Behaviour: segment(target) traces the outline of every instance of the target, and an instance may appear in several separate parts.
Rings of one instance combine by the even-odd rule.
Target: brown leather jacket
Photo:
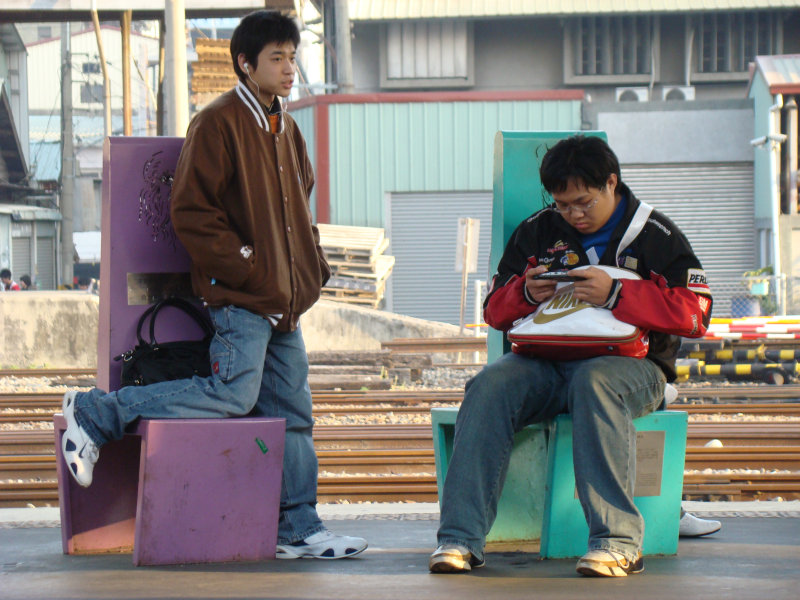
[[[195,116],[190,124],[175,172],[171,204],[171,215],[175,231],[192,259],[192,281],[194,292],[212,306],[234,305],[264,316],[274,316],[278,329],[287,331],[296,329],[298,317],[318,300],[321,288],[330,276],[330,269],[320,246],[318,229],[313,225],[308,202],[314,179],[304,140],[296,124],[288,114],[282,113],[282,126],[273,133],[264,115],[266,109],[241,85],[223,94]],[[254,250],[248,258],[242,250],[247,245]]]

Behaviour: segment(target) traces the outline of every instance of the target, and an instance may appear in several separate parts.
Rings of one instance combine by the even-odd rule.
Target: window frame
[[[386,89],[454,88],[469,88],[475,86],[474,41],[474,29],[472,21],[456,20],[452,22],[463,23],[466,28],[466,47],[467,58],[466,63],[467,77],[424,77],[390,78],[388,74],[389,48],[390,39],[389,28],[393,23],[401,26],[408,23],[395,22],[382,24],[380,30],[380,87]],[[439,20],[428,22],[420,20],[410,22],[416,27],[420,25],[428,26],[433,22],[440,24],[445,21]]]
[[[743,36],[736,36],[739,32],[733,31],[734,27],[729,21],[727,25],[728,35],[726,54],[729,61],[736,60],[736,55],[741,54],[739,58],[743,63],[744,69],[735,71],[703,71],[697,70],[703,61],[702,50],[702,41],[699,26],[704,18],[708,16],[733,18],[738,17],[744,20],[757,14],[769,17],[770,38],[769,42],[773,46],[767,54],[782,54],[784,45],[783,22],[786,17],[785,13],[778,11],[753,11],[734,11],[723,13],[714,13],[686,15],[685,20],[686,40],[692,40],[687,45],[691,52],[691,58],[688,62],[691,66],[690,80],[692,83],[715,82],[748,81],[750,76],[748,65],[759,55],[764,54],[756,47],[754,56],[749,58],[743,55],[744,49],[735,45],[737,41],[739,45],[749,43]]]
[[[565,84],[575,84],[579,85],[592,84],[631,86],[646,84],[660,79],[660,52],[661,48],[660,15],[643,14],[634,16],[640,16],[647,19],[650,30],[650,71],[646,73],[625,73],[591,74],[587,75],[575,73],[576,58],[582,49],[579,45],[581,34],[580,26],[583,16],[569,18],[564,23],[563,50],[563,67]],[[593,18],[603,19],[607,33],[613,29],[610,25],[612,19],[620,19],[630,15],[601,15]],[[608,44],[614,44],[614,40],[610,40]]]

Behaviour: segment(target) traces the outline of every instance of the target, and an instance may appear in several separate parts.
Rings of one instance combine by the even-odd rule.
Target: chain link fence
[[[743,277],[737,281],[712,282],[711,289],[714,301],[712,317],[731,317],[789,315],[800,314],[800,278],[781,275],[760,275],[751,277]]]

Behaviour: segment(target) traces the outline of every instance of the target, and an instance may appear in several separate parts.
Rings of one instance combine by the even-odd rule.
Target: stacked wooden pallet
[[[191,87],[193,94],[193,101],[195,105],[203,106],[219,95],[235,86],[238,79],[233,69],[230,51],[230,40],[224,39],[206,39],[198,38],[195,43],[198,60],[192,63],[192,74]]]
[[[319,224],[321,245],[325,251],[332,270],[332,276],[322,291],[322,297],[377,308],[385,294],[386,282],[394,266],[395,257],[382,254],[388,248],[389,239],[385,237],[383,228]]]

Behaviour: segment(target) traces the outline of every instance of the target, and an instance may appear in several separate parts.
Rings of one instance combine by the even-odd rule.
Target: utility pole
[[[74,195],[74,155],[72,117],[72,90],[70,36],[70,23],[66,22],[61,24],[61,176],[61,190],[60,205],[62,218],[61,225],[61,284],[72,286],[74,270],[73,219]]]
[[[345,94],[351,94],[354,90],[351,43],[351,34],[348,4],[348,0],[335,0],[335,30],[336,34],[335,43],[337,62],[336,69],[338,84],[338,93]]]
[[[112,133],[111,110],[110,78],[109,76],[107,63],[105,59],[101,28],[97,11],[95,5],[95,0],[92,0],[91,11],[92,20],[97,42],[99,59],[103,77],[103,82],[104,98],[103,102],[104,112],[104,137],[109,137]]]
[[[186,47],[185,6],[184,0],[166,0],[165,9],[165,81],[166,128],[165,135],[170,136],[184,136],[188,125],[188,89]]]

